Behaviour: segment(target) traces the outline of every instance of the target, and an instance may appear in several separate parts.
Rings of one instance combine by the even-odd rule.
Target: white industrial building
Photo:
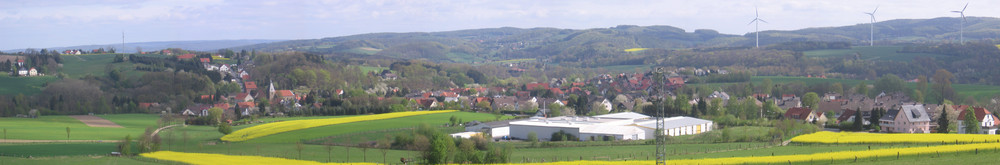
[[[549,140],[552,134],[561,131],[576,136],[582,141],[595,140],[602,140],[606,138],[617,140],[640,140],[653,138],[656,126],[656,122],[648,116],[631,112],[625,112],[589,117],[576,117],[564,116],[547,118],[541,117],[534,117],[527,120],[515,121],[509,122],[509,126],[504,129],[509,129],[509,137],[516,139],[527,139],[528,134],[534,132],[540,140]],[[672,136],[695,134],[710,131],[713,125],[712,121],[688,117],[672,117],[664,120],[666,125],[664,134]]]

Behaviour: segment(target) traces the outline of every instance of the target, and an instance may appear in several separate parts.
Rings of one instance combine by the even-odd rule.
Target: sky
[[[544,27],[575,29],[606,28],[621,25],[667,25],[682,28],[689,32],[699,29],[713,29],[726,34],[743,34],[754,31],[754,27],[748,24],[754,17],[754,7],[759,10],[759,17],[768,22],[760,24],[760,30],[793,30],[812,27],[846,26],[869,22],[869,16],[862,13],[879,8],[875,17],[879,21],[895,19],[921,19],[941,17],[959,17],[951,10],[960,10],[968,2],[967,16],[986,17],[1000,17],[1000,10],[990,9],[999,5],[993,0],[944,1],[940,0],[572,0],[332,0],[310,1],[286,0],[172,0],[168,1],[148,0],[0,0],[0,50],[121,43],[123,31],[128,42],[175,41],[241,39],[313,39],[379,32],[432,32],[484,28],[511,27],[525,28]]]

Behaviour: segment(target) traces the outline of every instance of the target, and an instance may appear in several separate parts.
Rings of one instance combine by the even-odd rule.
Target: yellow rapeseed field
[[[197,165],[211,165],[226,164],[249,165],[257,164],[268,165],[282,165],[286,164],[303,165],[310,165],[314,164],[319,165],[334,165],[341,164],[364,165],[374,165],[377,163],[324,163],[312,161],[298,160],[271,157],[251,156],[239,156],[219,154],[193,153],[189,153],[168,151],[160,151],[156,152],[140,154],[140,156],[156,159],[173,161]]]
[[[802,143],[817,143],[836,144],[859,143],[951,143],[953,144],[957,142],[962,143],[996,143],[1000,142],[1000,136],[980,134],[894,134],[872,133],[861,133],[843,132],[837,133],[824,131],[805,135],[798,136],[791,139],[791,142]]]
[[[428,114],[452,112],[456,110],[441,110],[437,111],[417,111],[401,112],[381,114],[336,118],[322,119],[296,120],[264,124],[238,130],[222,137],[221,140],[226,141],[243,141],[256,138],[279,133],[315,127],[339,124],[363,121],[377,120],[394,118]]]
[[[889,159],[899,156],[924,155],[943,154],[961,152],[965,152],[977,150],[982,151],[992,151],[1000,148],[1000,143],[974,143],[972,144],[950,145],[945,145],[926,147],[896,148],[858,151],[844,151],[797,155],[764,156],[758,157],[739,157],[673,160],[667,160],[667,164],[773,164],[786,163],[840,161],[859,159],[867,159],[876,157]],[[318,162],[267,157],[251,156],[236,156],[217,154],[189,153],[166,151],[141,154],[141,156],[157,159],[174,161],[193,164],[324,164]],[[568,161],[564,162],[534,163],[524,163],[531,165],[592,165],[615,164],[653,164],[653,161]],[[352,164],[376,164],[374,163],[349,163]]]
[[[625,49],[626,52],[630,52],[641,51],[649,49],[647,48],[631,48],[629,49]]]

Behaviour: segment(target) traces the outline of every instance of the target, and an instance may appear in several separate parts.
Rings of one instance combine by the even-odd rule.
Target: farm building
[[[656,121],[645,115],[629,112],[612,114],[589,117],[576,117],[564,116],[547,118],[539,117],[532,118],[528,120],[509,122],[510,136],[515,139],[527,139],[528,134],[534,131],[540,140],[549,140],[552,134],[561,131],[577,137],[582,141],[607,139],[622,140],[640,140],[653,138],[656,126]],[[710,131],[713,124],[711,121],[688,117],[673,117],[664,119],[666,128],[664,134],[672,136],[695,134]]]
[[[494,139],[501,139],[509,136],[510,130],[509,123],[512,121],[510,120],[506,121],[499,121],[483,123],[478,121],[473,121],[466,124],[466,131],[471,132],[483,132],[488,134]]]

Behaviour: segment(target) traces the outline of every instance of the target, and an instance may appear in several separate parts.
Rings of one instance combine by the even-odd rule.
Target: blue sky
[[[789,30],[814,27],[843,26],[869,22],[865,14],[880,5],[877,20],[916,18],[957,17],[951,10],[960,10],[966,1],[914,0],[622,0],[566,1],[544,0],[336,0],[310,1],[282,0],[181,0],[165,1],[141,0],[1,0],[0,8],[0,50],[119,43],[124,30],[127,42],[237,39],[311,39],[380,32],[428,32],[501,27],[547,27],[577,29],[602,28],[620,25],[668,25],[682,28],[690,32],[696,29],[714,29],[726,34],[743,34],[754,30],[746,24],[753,19],[754,7],[759,7],[761,18],[771,23],[761,25],[761,30]],[[995,10],[996,2],[987,0],[971,0],[966,16],[1000,17],[1000,10]]]

